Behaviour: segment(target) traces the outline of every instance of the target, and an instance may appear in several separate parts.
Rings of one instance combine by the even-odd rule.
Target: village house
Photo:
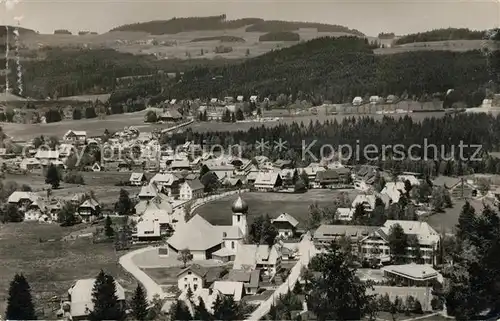
[[[370,233],[379,228],[374,226],[343,225],[329,225],[323,224],[314,232],[313,239],[316,247],[321,248],[327,246],[332,242],[338,241],[344,238],[350,241],[353,254],[357,254],[359,252],[360,242],[365,238],[370,235]]]
[[[144,173],[132,173],[129,180],[129,184],[132,186],[142,186],[146,184],[147,184],[147,179]]]
[[[219,269],[208,268],[201,266],[198,264],[193,264],[188,267],[182,270],[177,274],[178,286],[179,290],[183,291],[190,287],[193,292],[195,292],[200,289],[205,288],[209,288],[220,276],[221,270]]]
[[[156,187],[157,185],[158,190],[163,192],[164,193],[169,196],[177,195],[179,191],[179,178],[175,175],[172,173],[157,173],[152,179],[151,177],[150,183],[154,183]]]
[[[38,150],[34,157],[36,159],[43,165],[41,166],[47,166],[56,161],[59,160],[59,153],[58,151],[46,150]]]
[[[221,293],[225,296],[231,297],[233,298],[235,302],[239,302],[245,294],[244,290],[244,286],[243,282],[225,281],[215,281],[212,286],[213,289]]]
[[[284,238],[289,238],[293,237],[296,233],[299,222],[292,216],[286,213],[281,213],[277,218],[272,220],[272,224],[277,228],[278,232],[278,236]]]
[[[82,218],[82,222],[89,223],[90,223],[98,219],[101,215],[101,209],[99,204],[96,200],[92,198],[89,198],[83,202],[78,208],[78,215]]]
[[[257,269],[252,271],[238,270],[233,269],[226,275],[225,280],[235,282],[239,282],[243,283],[244,289],[245,294],[256,295],[259,288],[260,278],[260,270]]]
[[[247,221],[248,205],[239,196],[232,206],[232,225],[227,226],[213,225],[204,219],[200,215],[196,215],[187,222],[178,227],[174,233],[167,241],[167,246],[159,249],[160,255],[167,254],[175,255],[180,251],[184,249],[189,249],[195,260],[203,260],[210,259],[215,255],[219,260],[223,256],[227,257],[222,259],[227,260],[231,257],[236,255],[248,231]],[[228,249],[219,252],[223,248]]]
[[[136,224],[135,229],[132,235],[132,239],[136,242],[151,241],[156,241],[161,240],[162,236],[160,226],[160,222],[156,220],[143,219],[139,219]]]
[[[353,217],[355,210],[354,208],[337,208],[335,215],[335,217],[337,220],[344,221],[351,221]]]
[[[93,290],[96,279],[82,279],[77,281],[68,291],[68,300],[70,303],[70,312],[72,320],[87,320],[91,311],[93,310],[94,306],[93,302],[92,297]],[[125,291],[123,287],[115,280],[116,291],[116,295],[118,299],[119,304],[125,309]]]
[[[63,136],[63,141],[74,144],[84,144],[87,138],[87,134],[86,131],[78,131],[68,130]]]
[[[176,122],[182,119],[182,116],[177,110],[173,109],[168,109],[170,110],[165,110],[162,114],[158,115],[158,119],[159,121],[170,122]]]
[[[401,196],[405,194],[406,193],[405,184],[404,182],[399,181],[397,182],[387,182],[384,187],[380,193],[383,194],[387,195],[389,198],[391,203],[398,203]]]
[[[35,194],[31,192],[18,191],[14,191],[9,197],[7,201],[9,204],[13,204],[17,205],[18,209],[25,211],[31,203],[33,203],[37,198],[36,194]]]
[[[186,170],[189,171],[191,170],[191,165],[188,159],[184,159],[180,160],[173,160],[170,165],[170,169],[173,171],[177,171],[177,172]]]
[[[180,199],[183,200],[190,200],[203,197],[204,191],[204,185],[197,179],[193,180],[190,180],[186,181],[181,185],[180,190]]]
[[[464,178],[457,178],[444,176],[440,176],[432,181],[434,187],[443,187],[448,190],[451,197],[457,199],[469,199],[478,195],[478,189],[474,184],[472,180],[468,180]]]
[[[38,159],[34,158],[24,158],[21,162],[19,166],[21,170],[30,171],[34,171],[41,170],[41,163]]]
[[[366,212],[372,212],[375,207],[376,200],[376,196],[372,194],[358,194],[353,201],[351,207],[354,208],[358,205],[362,203]]]
[[[277,172],[259,172],[255,181],[254,186],[257,191],[268,192],[277,191],[282,185],[282,179],[279,173]]]
[[[26,210],[24,214],[24,220],[27,221],[39,221],[48,222],[50,218],[47,214],[48,213],[48,209],[44,201],[40,197],[36,197],[33,202],[26,207]]]
[[[276,244],[269,246],[265,244],[260,245],[252,244],[242,244],[238,249],[234,262],[233,269],[251,271],[259,269],[267,276],[273,276],[280,269],[282,258],[281,248],[280,245]]]
[[[315,180],[317,184],[323,188],[328,187],[339,187],[347,185],[350,181],[350,170],[346,168],[339,168],[337,169],[328,169],[321,171],[317,172]]]
[[[140,201],[145,201],[150,200],[156,197],[159,193],[157,187],[153,184],[155,183],[152,183],[141,187],[141,189],[137,196]]]

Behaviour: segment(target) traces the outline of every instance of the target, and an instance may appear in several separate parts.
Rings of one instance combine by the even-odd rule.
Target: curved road
[[[119,262],[122,267],[128,272],[134,276],[142,285],[145,289],[147,293],[147,297],[150,302],[157,293],[163,299],[166,295],[163,291],[160,285],[159,285],[144,272],[133,262],[132,257],[139,253],[149,251],[154,247],[149,247],[139,249],[126,254],[119,258]]]

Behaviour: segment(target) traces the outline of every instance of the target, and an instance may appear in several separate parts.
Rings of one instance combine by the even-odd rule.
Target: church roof
[[[238,197],[232,205],[232,209],[233,213],[246,213],[248,210],[248,204],[240,197],[242,196],[238,196]]]

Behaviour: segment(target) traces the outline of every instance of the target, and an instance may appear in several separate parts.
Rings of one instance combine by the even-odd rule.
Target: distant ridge
[[[296,31],[301,28],[313,28],[318,30],[318,32],[339,32],[364,37],[365,35],[357,30],[351,29],[344,26],[318,23],[282,21],[274,20],[267,21],[259,18],[246,18],[234,20],[226,20],[226,14],[217,16],[195,17],[173,18],[169,20],[160,20],[124,25],[115,28],[109,31],[127,31],[146,32],[153,35],[174,34],[182,32],[237,29],[247,27],[245,32],[285,32]]]
[[[24,28],[20,27],[18,27],[20,35],[36,34],[37,32],[31,29]],[[6,25],[0,25],[0,38],[5,37],[7,33]],[[15,34],[13,33],[16,26],[13,26],[7,25],[9,32],[9,36],[13,36]]]

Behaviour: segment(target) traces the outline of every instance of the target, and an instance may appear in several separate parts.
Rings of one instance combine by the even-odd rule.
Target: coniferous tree
[[[105,233],[106,237],[111,238],[114,236],[114,230],[112,226],[112,222],[110,216],[109,218],[109,214],[107,217],[106,215],[105,225],[104,230],[105,228]]]
[[[122,305],[119,301],[115,280],[112,276],[105,273],[102,269],[96,278],[92,292],[92,301],[94,306],[93,309],[89,315],[90,320],[94,321],[109,320],[124,320],[126,316]]]
[[[192,320],[192,316],[189,310],[189,309],[183,301],[177,300],[170,308],[169,313],[171,320],[179,321],[183,321]]]
[[[57,189],[59,187],[61,178],[60,177],[59,171],[57,169],[52,163],[47,170],[46,178],[45,182],[51,185],[53,189]]]
[[[207,309],[203,300],[200,297],[199,302],[195,307],[194,310],[194,320],[208,321],[213,320],[213,317]]]
[[[120,189],[118,202],[116,203],[115,204],[115,208],[116,212],[120,215],[129,215],[132,209],[132,203],[130,199],[129,194],[126,190],[122,189]]]
[[[148,304],[145,291],[144,290],[140,285],[137,285],[135,292],[130,305],[131,305],[132,314],[135,320],[142,321],[143,321],[147,320],[148,312]]]
[[[238,305],[234,300],[232,296],[219,295],[216,299],[214,303],[213,310],[213,315],[216,320],[241,320],[243,316],[242,315]]]
[[[7,302],[6,316],[4,317],[8,320],[35,320],[36,318],[35,310],[31,294],[31,290],[29,285],[25,277],[21,274],[16,274],[10,284],[9,292],[9,296]]]
[[[375,298],[367,293],[367,285],[358,279],[356,275],[356,269],[350,266],[345,254],[340,249],[336,243],[332,242],[326,253],[322,253],[312,259],[310,263],[310,269],[320,272],[321,277],[311,280],[310,290],[306,299],[309,310],[313,312],[320,321],[331,320],[360,320],[366,315],[370,313],[371,301]]]

